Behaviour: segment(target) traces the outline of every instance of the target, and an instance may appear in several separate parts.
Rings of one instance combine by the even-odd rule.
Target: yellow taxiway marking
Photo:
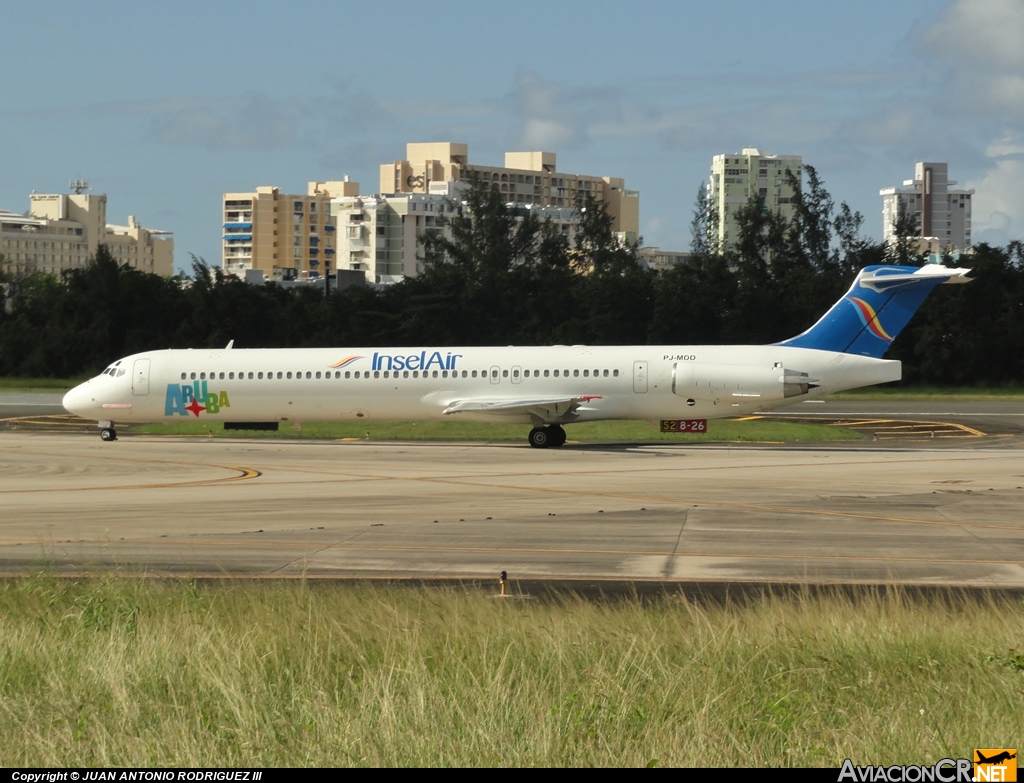
[[[0,495],[19,494],[65,492],[77,492],[111,490],[131,490],[197,487],[222,484],[252,479],[261,476],[260,471],[237,466],[202,464],[195,464],[201,467],[238,471],[238,475],[209,479],[181,481],[173,481],[161,483],[69,487],[55,490],[51,488],[7,489],[0,490]]]
[[[236,471],[238,475],[207,479],[196,479],[192,480],[137,484],[105,485],[90,485],[77,487],[4,489],[0,489],[0,495],[13,494],[94,491],[107,490],[122,490],[196,487],[228,483],[253,479],[262,475],[261,471],[247,467],[209,463],[151,459],[142,459],[104,455],[90,455],[88,459],[137,464],[149,464],[183,466],[194,468],[212,468],[230,471]],[[16,455],[49,456],[67,456],[45,452],[17,450]]]

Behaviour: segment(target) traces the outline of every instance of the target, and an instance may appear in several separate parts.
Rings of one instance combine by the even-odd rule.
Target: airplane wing
[[[453,401],[442,412],[447,415],[469,412],[502,415],[528,415],[548,422],[571,419],[575,413],[592,400],[601,399],[601,395],[583,395],[568,397],[471,399]]]

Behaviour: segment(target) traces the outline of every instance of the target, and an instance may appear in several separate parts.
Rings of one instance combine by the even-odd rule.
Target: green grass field
[[[911,387],[884,385],[851,390],[827,396],[825,400],[865,400],[910,401],[944,400],[949,401],[997,401],[1024,402],[1024,388],[1012,386],[983,388],[979,387]]]
[[[857,764],[931,764],[943,757],[968,757],[974,747],[1019,746],[1024,733],[1023,607],[1020,601],[954,597],[949,601],[899,595],[764,598],[700,605],[670,596],[644,601],[500,600],[488,589],[376,586],[357,583],[235,582],[208,585],[111,578],[72,582],[40,576],[0,584],[0,766],[645,766],[839,766],[847,756]]]

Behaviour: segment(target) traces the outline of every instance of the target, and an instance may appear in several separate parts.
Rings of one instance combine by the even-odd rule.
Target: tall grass
[[[648,765],[835,765],[850,756],[857,763],[931,763],[944,756],[967,756],[972,748],[1016,745],[1024,735],[1024,667],[1020,661],[1024,615],[1020,602],[961,599],[946,601],[897,594],[757,599],[702,605],[667,596],[653,601],[501,600],[481,590],[287,582],[214,584],[106,579],[76,582],[39,577],[0,584],[0,766],[133,765]]]

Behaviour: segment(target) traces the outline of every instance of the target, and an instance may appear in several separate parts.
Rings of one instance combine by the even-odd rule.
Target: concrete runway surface
[[[1024,588],[1024,451],[1017,437],[921,441],[912,443],[862,442],[853,447],[629,446],[581,446],[541,451],[518,445],[239,441],[136,436],[105,444],[96,435],[0,432],[0,574],[121,572],[159,575],[297,577],[387,577],[493,579],[504,569],[514,579],[631,580],[751,583],[898,584]]]

